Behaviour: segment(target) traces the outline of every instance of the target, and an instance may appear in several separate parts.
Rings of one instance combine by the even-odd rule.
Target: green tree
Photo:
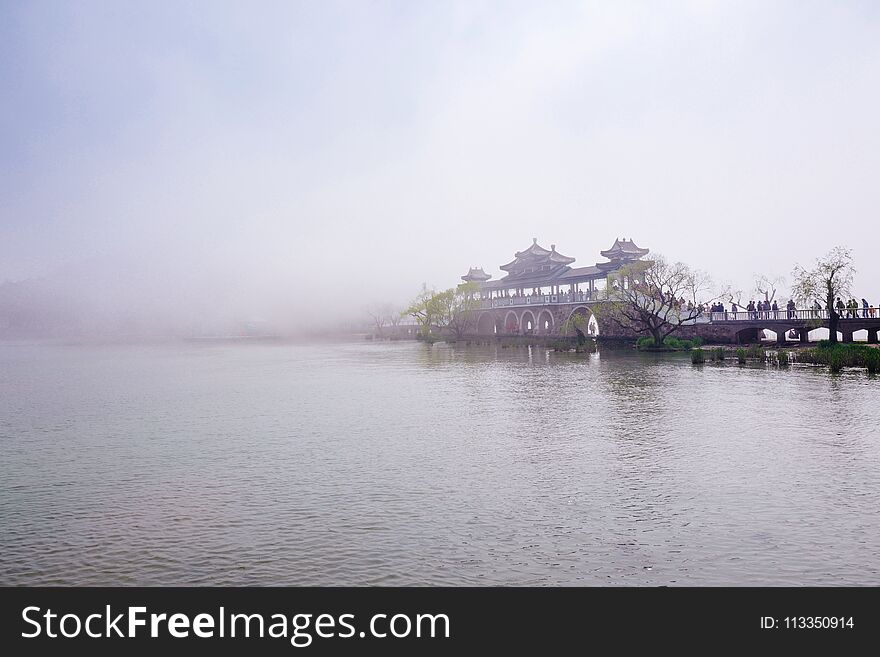
[[[478,284],[474,282],[467,282],[434,295],[431,302],[433,309],[433,316],[439,328],[448,330],[458,339],[472,332],[475,327],[476,312],[480,307],[480,302],[477,296]]]
[[[431,301],[435,294],[434,290],[429,289],[424,282],[420,292],[406,309],[400,314],[411,316],[417,322],[419,334],[423,337],[427,337],[431,330],[433,323],[433,319],[434,308]]]
[[[421,335],[426,336],[434,329],[451,332],[458,340],[471,332],[475,324],[475,312],[480,306],[480,301],[477,297],[478,283],[468,282],[440,292],[430,290],[425,286],[405,313],[411,316],[418,322]]]
[[[589,325],[589,320],[587,316],[579,313],[575,313],[561,324],[560,329],[563,334],[574,334],[577,338],[578,344],[583,345],[587,339],[586,335]]]

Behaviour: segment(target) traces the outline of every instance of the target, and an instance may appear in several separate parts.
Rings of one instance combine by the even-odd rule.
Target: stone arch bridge
[[[520,304],[512,303],[498,303],[492,308],[485,308],[475,312],[475,318],[472,324],[474,334],[482,337],[495,336],[564,336],[563,324],[574,315],[582,315],[594,330],[598,327],[598,333],[611,332],[614,327],[606,326],[604,332],[594,311],[595,302],[546,302]],[[515,299],[492,299],[493,302],[515,301]]]
[[[577,314],[584,316],[589,323],[589,331],[598,337],[609,339],[635,339],[640,335],[624,329],[603,317],[601,310],[603,301],[586,299],[578,294],[546,295],[510,297],[483,300],[481,309],[474,311],[475,315],[470,334],[477,337],[540,336],[570,336],[563,330],[566,320]],[[765,330],[775,332],[779,344],[792,340],[808,343],[810,331],[828,327],[827,312],[822,310],[777,311],[704,313],[676,331],[675,336],[683,338],[700,337],[707,342],[726,343],[747,343],[760,341]],[[853,342],[855,332],[866,330],[868,343],[877,344],[880,331],[880,308],[859,309],[855,316],[845,316],[839,320],[838,329],[842,342]]]

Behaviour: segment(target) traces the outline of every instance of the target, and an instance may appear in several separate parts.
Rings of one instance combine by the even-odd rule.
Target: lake
[[[0,343],[0,585],[879,585],[880,570],[880,380],[857,370],[832,376],[825,368],[724,364],[693,366],[683,354],[646,355],[606,350],[593,354],[560,354],[541,348],[369,342],[299,344],[206,342],[129,345]]]

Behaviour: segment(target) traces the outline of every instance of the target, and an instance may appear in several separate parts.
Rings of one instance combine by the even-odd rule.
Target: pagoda
[[[570,269],[569,265],[574,262],[575,258],[569,257],[557,252],[554,243],[549,251],[537,244],[537,238],[533,238],[533,243],[526,250],[516,252],[514,260],[499,267],[508,273],[504,280],[512,282],[517,279],[532,279],[539,278],[543,280],[556,278],[560,274]]]
[[[512,261],[500,266],[501,270],[507,273],[501,279],[489,281],[490,276],[480,268],[471,268],[467,275],[461,277],[465,282],[478,282],[481,295],[491,298],[507,297],[542,296],[547,288],[555,303],[554,295],[563,294],[580,295],[576,298],[582,301],[583,292],[588,300],[594,298],[595,282],[604,282],[608,275],[640,259],[649,253],[649,249],[642,249],[630,240],[617,238],[611,248],[600,252],[608,261],[585,267],[571,267],[576,259],[558,252],[554,243],[547,249],[538,244],[537,238],[533,238],[532,244],[526,249],[515,253]]]
[[[602,256],[610,261],[606,263],[596,263],[597,268],[605,272],[610,272],[618,270],[627,265],[641,258],[649,253],[649,249],[644,249],[639,247],[631,240],[617,238],[611,248],[600,252]]]
[[[471,267],[466,275],[461,276],[461,279],[465,282],[483,283],[491,278],[491,274],[487,274],[481,267],[477,268]]]

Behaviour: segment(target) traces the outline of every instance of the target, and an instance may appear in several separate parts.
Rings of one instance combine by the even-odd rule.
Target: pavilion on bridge
[[[563,255],[556,250],[556,245],[552,244],[549,250],[542,247],[537,243],[537,238],[533,238],[533,243],[526,250],[515,253],[514,260],[499,267],[507,273],[503,278],[490,282],[491,275],[487,274],[480,268],[471,268],[461,280],[478,283],[483,299],[495,299],[551,295],[554,301],[584,301],[598,299],[602,294],[608,275],[640,259],[649,253],[648,249],[639,248],[632,240],[616,239],[612,247],[599,253],[608,261],[585,267],[571,267],[576,258]]]

